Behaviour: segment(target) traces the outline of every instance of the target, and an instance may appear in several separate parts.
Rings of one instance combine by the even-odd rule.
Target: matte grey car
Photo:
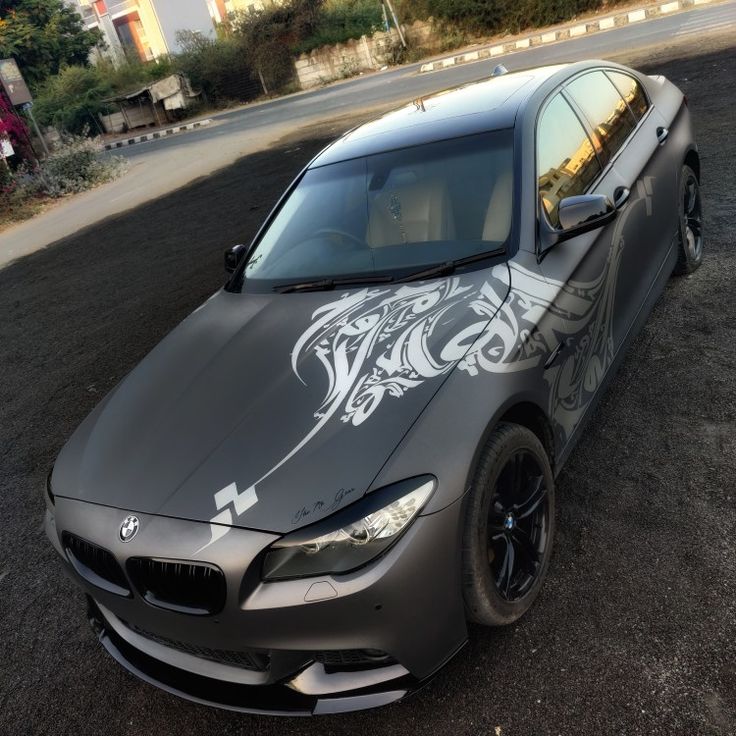
[[[68,573],[87,596],[90,622],[106,650],[131,673],[185,698],[236,710],[293,714],[341,712],[397,701],[424,684],[465,644],[468,620],[488,625],[510,624],[531,607],[546,575],[555,531],[555,481],[609,380],[672,272],[691,273],[702,260],[700,165],[685,98],[670,82],[606,62],[593,61],[510,73],[429,96],[352,131],[322,151],[291,185],[251,245],[226,252],[227,284],[162,341],[99,405],[66,443],[48,480],[46,530]]]

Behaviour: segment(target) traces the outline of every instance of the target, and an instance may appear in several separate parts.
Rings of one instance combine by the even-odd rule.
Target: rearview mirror
[[[567,197],[561,200],[558,207],[559,228],[553,228],[543,217],[542,238],[542,251],[547,250],[555,244],[602,227],[610,222],[616,217],[617,211],[615,206],[607,196],[600,194],[587,194]]]
[[[247,247],[242,244],[237,244],[226,250],[224,254],[224,266],[227,273],[233,273],[237,268],[241,260],[247,251]]]

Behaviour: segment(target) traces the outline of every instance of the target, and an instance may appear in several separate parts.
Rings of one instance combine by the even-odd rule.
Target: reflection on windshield
[[[384,153],[309,170],[283,205],[251,255],[245,269],[246,280],[286,281],[381,273],[395,273],[465,257],[500,247],[509,236],[512,213],[512,131],[504,130]]]

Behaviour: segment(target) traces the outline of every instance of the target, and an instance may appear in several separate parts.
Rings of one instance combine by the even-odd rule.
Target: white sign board
[[[0,157],[7,158],[14,155],[14,150],[11,143],[8,139],[4,138],[0,138]]]

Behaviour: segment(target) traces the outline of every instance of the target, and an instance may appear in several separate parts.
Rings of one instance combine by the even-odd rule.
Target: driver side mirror
[[[236,270],[247,251],[247,246],[241,244],[237,244],[226,250],[224,254],[224,264],[225,270],[228,274],[232,274]]]
[[[546,251],[555,244],[602,227],[610,222],[616,217],[617,211],[615,206],[606,195],[598,194],[588,194],[567,197],[561,200],[558,207],[558,213],[560,224],[559,228],[554,228],[547,222],[546,218],[542,218],[542,252]]]
[[[593,230],[606,224],[614,218],[616,213],[614,205],[607,196],[599,194],[566,197],[560,202],[558,211],[561,228],[566,233],[571,233],[575,235]]]

